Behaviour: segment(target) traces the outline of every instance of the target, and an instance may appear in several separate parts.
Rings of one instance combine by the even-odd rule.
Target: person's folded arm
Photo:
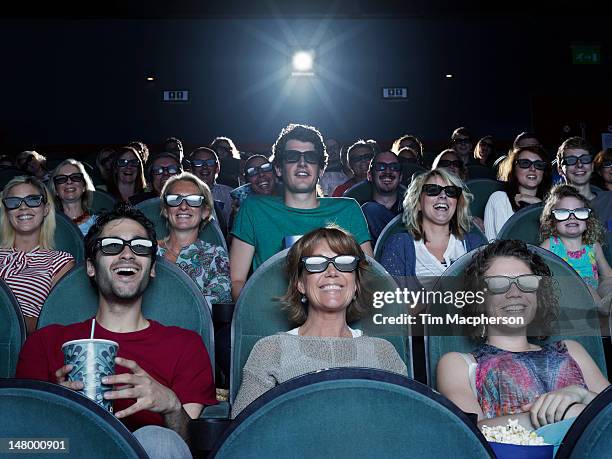
[[[235,237],[234,238],[230,250],[230,271],[232,286],[232,297],[235,302],[238,298],[243,287],[246,282],[255,251],[255,247]]]

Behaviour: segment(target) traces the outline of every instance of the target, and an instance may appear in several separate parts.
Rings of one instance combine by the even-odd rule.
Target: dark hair
[[[235,159],[239,159],[240,157],[240,153],[237,148],[235,144],[231,138],[224,136],[217,136],[210,144],[210,146],[213,150],[217,145],[217,144],[223,141],[227,142],[230,147],[230,156]]]
[[[376,153],[369,163],[368,172],[372,174],[375,163],[376,164],[378,156],[379,156],[385,153],[388,153],[392,155],[396,158],[398,163],[400,163],[400,161],[397,155],[397,154],[392,151],[381,151],[377,153]],[[400,182],[401,180],[401,175],[402,171],[400,169]]]
[[[264,155],[260,154],[253,154],[247,159],[246,160],[244,166],[244,172],[243,174],[245,181],[248,181],[248,177],[246,171],[252,159],[264,159],[268,162],[270,161],[269,158]]]
[[[172,142],[176,143],[176,144],[181,151],[183,150],[183,146],[181,140],[175,137],[169,137],[165,139],[164,144],[165,145],[168,143]]]
[[[288,124],[280,133],[272,148],[272,155],[271,160],[275,167],[282,167],[282,161],[286,147],[287,142],[291,140],[297,140],[303,142],[309,142],[313,144],[316,152],[320,155],[319,165],[322,170],[326,168],[328,160],[328,155],[320,132],[315,127],[301,124]]]
[[[455,140],[456,137],[460,135],[463,136],[467,136],[471,141],[471,135],[466,127],[457,127],[453,132],[451,136],[451,140]]]
[[[526,139],[534,139],[538,141],[538,145],[540,144],[539,140],[535,134],[531,132],[528,132],[524,131],[517,135],[513,142],[513,148],[519,148],[519,142]]]
[[[533,274],[542,276],[537,293],[537,305],[536,314],[532,323],[536,330],[528,328],[527,332],[528,336],[544,339],[551,334],[559,313],[558,299],[551,271],[540,255],[529,249],[525,242],[516,240],[494,240],[476,252],[466,267],[465,272],[466,291],[476,292],[482,290],[485,285],[484,280],[485,274],[495,259],[499,257],[512,257],[521,260],[529,267]],[[467,304],[463,310],[466,316],[479,316],[482,312],[484,305],[475,302]],[[482,328],[473,326],[468,328],[469,335],[474,339],[481,339]]]
[[[561,144],[557,152],[557,165],[560,170],[562,163],[566,151],[572,149],[578,149],[587,151],[590,154],[591,147],[586,140],[581,137],[574,136],[567,139]]]
[[[411,141],[418,145],[418,151],[415,151],[420,159],[422,159],[423,146],[420,140],[416,136],[407,134],[396,139],[392,144],[391,151],[398,154],[402,147],[401,144],[405,141]]]
[[[124,219],[129,219],[135,221],[145,228],[147,234],[147,238],[153,242],[152,260],[154,264],[157,251],[157,239],[155,229],[153,223],[138,209],[132,206],[128,203],[118,203],[112,210],[99,214],[85,237],[85,258],[94,262],[97,249],[97,241],[105,226],[112,221]]]
[[[594,168],[599,174],[601,171],[601,169],[605,160],[612,160],[612,148],[606,148],[597,153],[593,162],[594,166]]]
[[[538,186],[536,196],[543,200],[545,194],[550,188],[552,181],[552,167],[550,163],[548,155],[542,147],[538,146],[531,146],[513,149],[508,156],[504,159],[499,168],[498,175],[499,180],[505,181],[505,190],[513,210],[516,212],[520,207],[515,201],[515,197],[519,192],[519,184],[516,175],[516,168],[518,167],[515,163],[522,152],[530,152],[538,155],[541,159],[547,163],[542,180]]]
[[[375,141],[371,139],[367,140],[360,139],[348,147],[346,151],[346,163],[351,170],[353,169],[350,165],[350,156],[352,152],[360,148],[369,149],[374,157],[379,153],[380,153],[380,149]]]
[[[190,160],[196,153],[203,152],[213,155],[220,169],[220,162],[219,158],[217,154],[212,148],[206,147],[198,147],[192,151],[188,156]]]
[[[117,165],[117,161],[120,157],[122,155],[126,153],[132,153],[139,162],[139,167],[138,176],[135,185],[135,194],[143,192],[146,187],[146,181],[144,173],[144,164],[141,156],[135,148],[130,146],[126,146],[118,149],[115,153],[112,164],[111,177],[107,187],[109,193],[120,200],[121,196],[118,188],[117,179],[119,169]]]
[[[140,141],[133,141],[127,144],[127,146],[131,147],[136,151],[142,162],[142,163],[146,163],[148,161],[149,155],[149,151],[148,147],[144,142]]]
[[[183,168],[181,161],[177,158],[175,154],[167,152],[162,152],[160,153],[151,155],[148,162],[145,165],[145,177],[147,182],[151,187],[153,189],[153,185],[152,181],[151,170],[155,162],[159,159],[166,158],[170,159],[174,161],[178,167],[180,174]],[[161,190],[155,190],[161,192]]]

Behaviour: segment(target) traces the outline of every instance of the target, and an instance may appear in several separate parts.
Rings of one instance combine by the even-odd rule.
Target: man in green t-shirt
[[[327,154],[320,132],[314,127],[296,124],[291,124],[282,130],[272,149],[273,153],[273,164],[277,175],[282,177],[284,184],[284,197],[264,196],[251,196],[242,204],[236,217],[232,231],[233,239],[230,251],[230,259],[232,287],[232,297],[236,300],[246,281],[250,268],[257,269],[259,265],[272,256],[287,247],[300,236],[314,229],[332,224],[336,224],[352,234],[367,255],[372,256],[371,238],[365,218],[357,202],[351,198],[317,198],[317,184],[325,169],[327,162]]]

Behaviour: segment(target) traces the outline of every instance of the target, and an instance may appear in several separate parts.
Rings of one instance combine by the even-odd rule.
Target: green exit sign
[[[572,64],[601,64],[601,51],[600,46],[572,46]]]

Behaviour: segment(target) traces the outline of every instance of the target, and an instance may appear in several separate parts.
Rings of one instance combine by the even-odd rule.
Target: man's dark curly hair
[[[320,133],[315,127],[301,124],[290,124],[282,130],[272,148],[272,155],[271,160],[274,166],[281,167],[286,145],[289,140],[295,140],[313,143],[316,152],[320,155],[319,165],[322,170],[326,168],[328,161],[328,156],[324,142]]]
[[[485,286],[484,278],[486,272],[490,267],[494,259],[501,257],[512,257],[521,260],[529,267],[533,274],[542,276],[537,293],[537,308],[535,316],[527,332],[528,336],[540,339],[546,339],[552,332],[558,316],[559,310],[558,299],[551,271],[540,255],[530,250],[524,242],[516,240],[495,240],[477,252],[470,261],[465,270],[465,278],[467,285],[466,291],[481,291]],[[485,304],[478,304],[474,302],[466,305],[463,312],[467,316],[477,316],[484,312]],[[481,339],[482,327],[470,327],[469,334],[473,339]]]
[[[151,257],[154,264],[157,251],[157,241],[155,229],[153,223],[139,210],[127,203],[118,203],[112,210],[98,215],[95,222],[91,227],[85,237],[85,254],[86,258],[94,263],[97,250],[97,241],[105,226],[112,221],[124,219],[129,219],[138,223],[144,227],[147,234],[147,238],[153,242],[153,249]]]

